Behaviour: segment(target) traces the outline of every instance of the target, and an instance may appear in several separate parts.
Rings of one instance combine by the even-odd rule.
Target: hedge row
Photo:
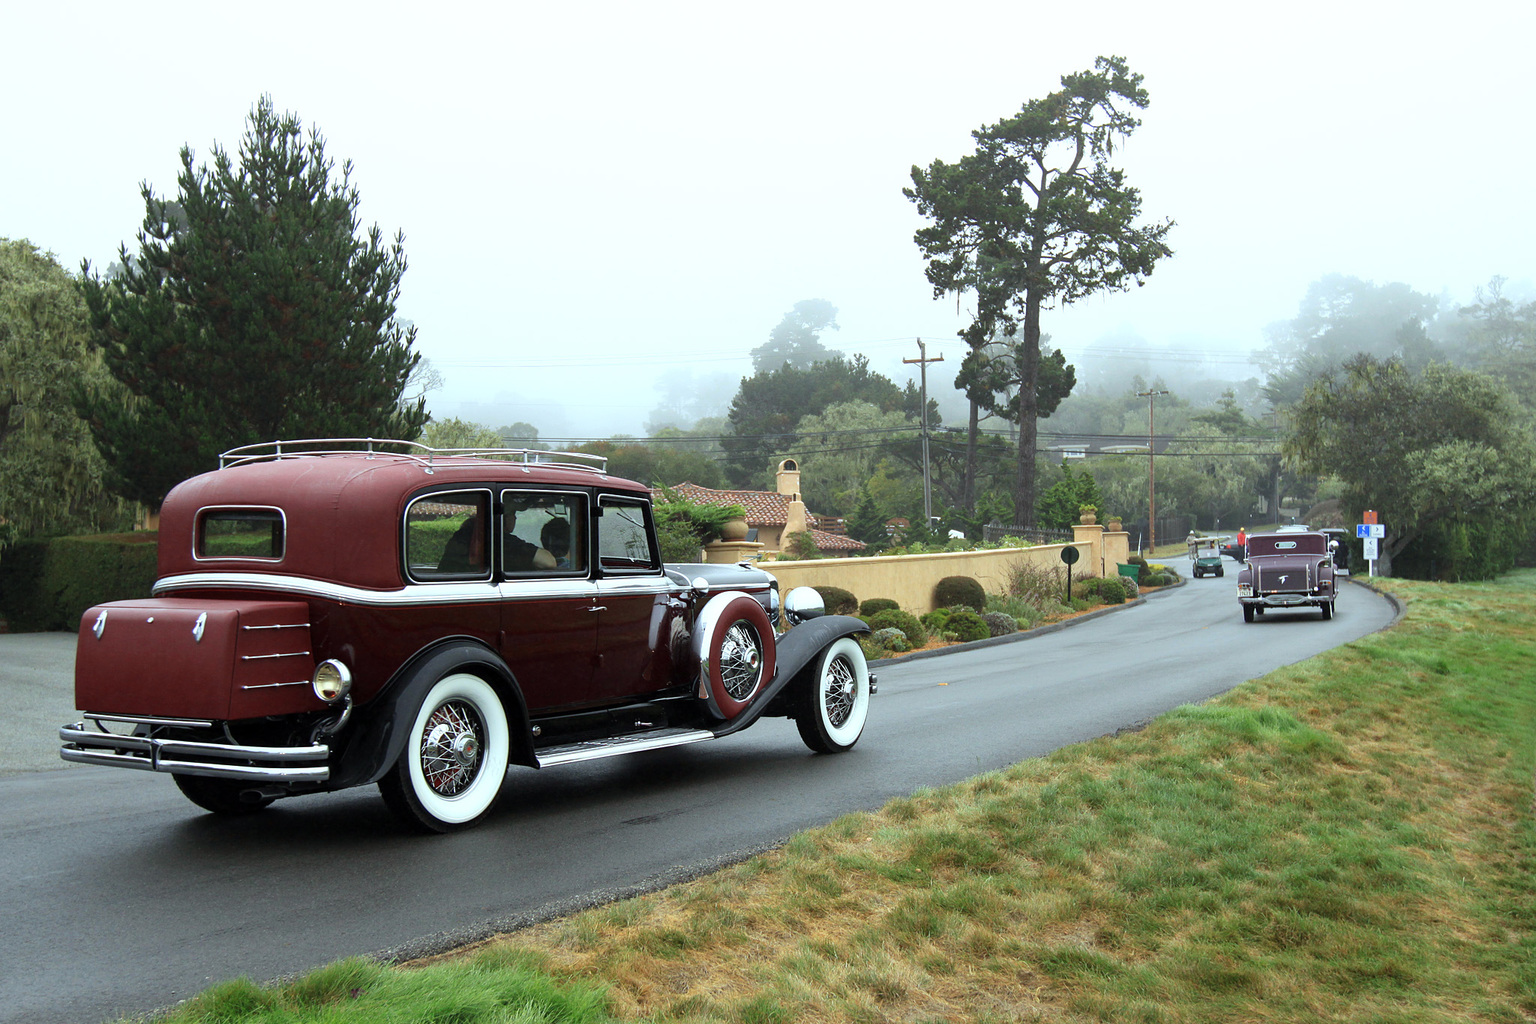
[[[108,601],[149,597],[157,572],[156,533],[138,533],[68,537],[22,541],[4,550],[0,557],[0,611],[12,631],[77,630],[82,613],[94,605]]]

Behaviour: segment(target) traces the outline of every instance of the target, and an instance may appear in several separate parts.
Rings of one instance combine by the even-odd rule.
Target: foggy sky
[[[1170,387],[1209,352],[1240,377],[1267,324],[1293,317],[1309,283],[1332,271],[1466,301],[1495,273],[1529,286],[1536,224],[1527,50],[1536,16],[1520,3],[1209,5],[983,3],[726,5],[698,3],[437,6],[391,3],[216,5],[148,1],[138,4],[13,5],[7,12],[6,160],[0,161],[0,237],[27,238],[75,271],[83,259],[104,270],[144,217],[139,182],[174,197],[182,144],[206,163],[216,142],[233,151],[261,94],[323,133],[336,164],[351,160],[364,224],[404,233],[408,261],[399,313],[419,326],[418,347],[446,378],[429,407],[496,426],[524,419],[549,436],[641,433],[663,373],[734,382],[751,369],[748,355],[798,300],[822,297],[840,309],[840,329],[822,340],[898,378],[919,337],[956,364],[965,305],[932,298],[912,235],[921,222],[901,191],[913,165],[964,155],[973,129],[1008,116],[1102,54],[1123,54],[1152,96],[1142,127],[1117,154],[1151,219],[1174,218],[1173,255],[1142,288],[1047,312],[1042,326],[1071,359],[1157,351]]]

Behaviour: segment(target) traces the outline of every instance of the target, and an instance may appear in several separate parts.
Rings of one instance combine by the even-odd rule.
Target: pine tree
[[[882,514],[866,482],[860,489],[856,507],[845,519],[845,526],[850,537],[874,547],[883,547],[890,541],[886,526],[886,517]]]
[[[122,276],[104,281],[83,267],[82,282],[94,336],[109,369],[130,395],[127,401],[104,390],[77,391],[76,402],[110,468],[110,482],[117,493],[155,509],[176,481],[215,467],[219,452],[250,442],[301,437],[417,437],[427,417],[423,401],[405,402],[401,396],[420,356],[412,351],[416,329],[396,320],[396,303],[406,262],[400,233],[386,246],[376,225],[358,238],[358,196],[347,161],[336,181],[319,131],[304,132],[295,114],[276,115],[269,97],[263,97],[250,115],[237,161],[215,144],[212,165],[194,168],[192,151],[183,146],[178,199],[167,202],[142,185],[146,213],[135,256],[121,247]]]

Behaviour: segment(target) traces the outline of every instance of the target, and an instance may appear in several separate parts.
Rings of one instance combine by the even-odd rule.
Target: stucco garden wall
[[[896,600],[904,610],[920,615],[933,609],[933,589],[946,576],[969,576],[978,580],[989,594],[1004,594],[1013,567],[1031,561],[1046,569],[1064,569],[1060,556],[1064,543],[1036,547],[896,556],[760,562],[758,566],[776,576],[784,593],[797,586],[836,586],[851,592],[861,601],[876,597]],[[1127,533],[1105,533],[1100,526],[1075,526],[1073,545],[1081,554],[1073,569],[1075,574],[1096,576],[1117,573],[1117,565],[1129,557]]]

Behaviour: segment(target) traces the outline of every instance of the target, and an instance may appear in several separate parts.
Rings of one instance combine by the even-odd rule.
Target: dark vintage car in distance
[[[776,579],[749,565],[662,564],[646,486],[608,475],[602,458],[547,450],[437,451],[414,443],[328,439],[277,442],[228,451],[219,468],[174,487],[161,508],[157,580],[151,598],[98,605],[83,615],[77,640],[76,701],[85,719],[59,729],[65,761],[168,773],[192,803],[219,814],[248,814],[285,797],[377,784],[388,806],[413,828],[443,832],[469,827],[491,811],[512,765],[538,768],[721,738],[768,716],[792,717],[810,749],[828,754],[852,749],[862,733],[874,684],[855,636],[869,629],[859,618],[825,615],[816,591],[798,587],[780,604]]]
[[[1238,575],[1237,590],[1245,621],[1250,623],[1271,608],[1318,608],[1323,619],[1331,618],[1335,608],[1337,586],[1332,556],[1337,543],[1320,531],[1288,531],[1247,535],[1246,562]]]

